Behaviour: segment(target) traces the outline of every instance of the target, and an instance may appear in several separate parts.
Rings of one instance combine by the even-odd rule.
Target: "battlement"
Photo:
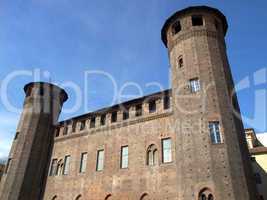
[[[156,118],[164,117],[170,115],[172,110],[171,99],[171,90],[166,90],[164,91],[145,96],[115,105],[114,106],[105,108],[79,116],[60,122],[58,126],[55,131],[55,135],[56,141],[61,139],[70,138],[82,135],[89,133],[87,132],[93,133],[105,130],[107,130],[129,125],[141,122],[148,120],[152,120]]]

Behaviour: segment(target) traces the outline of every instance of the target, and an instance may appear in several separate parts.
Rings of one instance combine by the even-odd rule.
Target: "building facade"
[[[253,168],[254,176],[256,181],[257,187],[260,197],[261,200],[266,200],[267,198],[267,189],[266,191],[267,185],[267,147],[262,144],[255,133],[254,129],[247,129],[245,130],[250,154],[251,154],[251,159]]]
[[[258,197],[242,122],[236,113],[240,113],[230,69],[228,62],[224,37],[227,31],[228,25],[225,17],[219,10],[204,6],[197,6],[178,11],[167,20],[162,29],[162,40],[168,51],[170,60],[172,89],[129,101],[124,103],[73,118],[56,124],[62,106],[68,95],[61,89],[56,86],[46,83],[32,83],[25,86],[26,97],[24,109],[12,148],[4,177],[0,189],[0,199],[6,200],[21,199],[40,199],[51,200],[60,199],[69,200],[73,199],[104,200],[236,200],[256,200]]]
[[[1,181],[2,176],[4,173],[5,166],[2,164],[0,164],[0,183]]]

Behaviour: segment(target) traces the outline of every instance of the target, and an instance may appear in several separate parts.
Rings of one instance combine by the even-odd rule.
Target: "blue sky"
[[[254,85],[253,73],[265,80],[267,65],[266,61],[267,53],[266,48],[267,44],[266,35],[267,1],[256,1],[242,0],[206,1],[174,0],[170,1],[150,0],[138,0],[132,1],[114,0],[110,1],[106,0],[89,1],[85,0],[16,0],[12,1],[0,0],[0,82],[2,87],[9,74],[19,71],[30,72],[41,70],[41,75],[38,80],[46,81],[50,80],[59,84],[74,83],[81,88],[83,97],[87,95],[87,101],[83,100],[83,107],[70,113],[62,114],[61,119],[72,117],[88,111],[110,105],[112,98],[113,89],[110,80],[102,76],[94,76],[89,78],[85,88],[84,74],[85,70],[101,70],[111,74],[117,82],[119,90],[127,82],[132,82],[139,85],[145,94],[159,91],[157,87],[147,86],[146,83],[159,82],[165,89],[170,87],[169,80],[169,65],[167,52],[160,38],[160,30],[165,20],[177,10],[194,5],[206,5],[218,8],[226,15],[229,23],[229,30],[226,38],[229,58],[234,79],[237,84],[241,81],[250,82],[250,86],[238,92],[239,101],[246,127],[253,127],[259,132],[266,132],[266,80]],[[6,107],[2,96],[0,103],[0,157],[6,156],[16,129],[19,113],[10,112]],[[21,109],[24,98],[23,86],[33,80],[33,76],[24,76],[15,77],[8,86],[8,99],[13,105]],[[66,88],[70,97],[69,101],[65,104],[65,108],[71,108],[75,103],[77,97],[71,88]],[[135,96],[141,95],[133,84],[124,90],[124,94]],[[52,75],[47,79],[47,71]]]

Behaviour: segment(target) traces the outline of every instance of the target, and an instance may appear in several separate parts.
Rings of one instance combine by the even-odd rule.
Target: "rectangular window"
[[[85,173],[86,169],[87,161],[87,152],[85,152],[81,154],[80,169],[80,173]]]
[[[53,159],[51,163],[50,169],[50,173],[48,174],[51,176],[55,176],[57,173],[57,162],[58,160],[57,159]]]
[[[153,113],[156,112],[156,101],[154,100],[152,101],[150,101],[149,104],[149,113]]]
[[[59,137],[60,132],[60,128],[56,128],[55,131],[55,137]]]
[[[128,168],[128,146],[123,146],[121,149],[121,168],[123,169]]]
[[[5,174],[8,173],[9,168],[11,164],[12,159],[10,157],[7,161],[7,163],[5,169]]]
[[[163,154],[162,152],[163,160],[162,158],[163,162],[163,163],[167,163],[172,162],[172,145],[171,140],[169,137],[168,139],[164,139],[162,140],[162,144]]]
[[[143,115],[142,114],[142,104],[138,104],[140,105],[136,105],[136,114],[135,112],[136,117]]]
[[[209,122],[209,129],[211,140],[213,144],[217,144],[222,143],[221,137],[220,128],[219,122]]]
[[[102,171],[104,168],[104,150],[98,150],[97,153],[97,163],[96,170],[98,171]]]
[[[91,117],[90,124],[90,128],[95,128],[96,118],[94,116],[92,119]]]
[[[164,108],[165,110],[170,108],[170,97],[169,96],[165,96],[163,101],[164,103]]]
[[[195,26],[203,26],[203,17],[201,16],[195,15],[197,16],[192,16],[192,25]]]
[[[70,155],[66,156],[65,155],[63,170],[63,175],[68,175],[69,174],[70,164]]]
[[[117,112],[116,111],[112,113],[111,116],[111,123],[113,123],[117,121]]]
[[[125,108],[125,110],[123,112],[123,120],[125,120],[129,119],[129,109]]]
[[[106,121],[106,115],[104,113],[102,116],[101,114],[100,121],[100,125],[103,126],[105,125]]]
[[[195,93],[199,91],[200,89],[200,82],[198,78],[194,78],[196,79],[191,79],[190,82],[190,88],[192,93]]]
[[[74,133],[76,130],[76,122],[74,120],[72,123],[72,132]]]
[[[68,133],[68,125],[65,125],[63,131],[63,135],[67,135]]]
[[[80,126],[80,131],[84,130],[86,126],[86,120],[82,120]]]

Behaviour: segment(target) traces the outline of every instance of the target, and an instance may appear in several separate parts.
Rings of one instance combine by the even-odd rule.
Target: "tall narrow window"
[[[77,125],[76,121],[73,121],[72,124],[72,132],[74,133],[76,130],[76,123]]]
[[[142,114],[142,104],[138,104],[137,106],[136,104],[136,114],[135,112],[136,117],[143,115]]]
[[[82,120],[80,126],[80,131],[84,130],[86,126],[86,120]]]
[[[106,114],[102,114],[104,115],[101,115],[100,120],[100,125],[103,126],[105,125],[106,121]]]
[[[8,173],[9,168],[11,164],[12,158],[9,158],[7,161],[7,163],[5,169],[5,174]]]
[[[70,155],[66,156],[65,155],[63,170],[63,175],[68,175],[69,174],[70,162]]]
[[[222,143],[221,137],[220,128],[219,122],[215,121],[217,122],[209,122],[209,130],[212,143],[215,144]]]
[[[155,145],[153,144],[149,146],[147,150],[147,165],[152,166],[156,165],[158,162],[157,149]]]
[[[172,152],[171,145],[172,147],[171,140],[170,138],[166,138],[168,139],[164,139],[162,140],[162,144],[163,154],[162,152],[163,160],[162,158],[163,162],[164,163],[172,162]]]
[[[19,132],[16,132],[14,140],[16,140],[18,138],[19,134]]]
[[[86,169],[87,161],[87,152],[85,152],[81,154],[80,169],[80,173],[85,173]]]
[[[55,137],[59,137],[60,132],[60,128],[56,128],[55,131]]]
[[[51,163],[50,171],[49,175],[51,176],[55,176],[57,173],[57,162],[58,160],[57,159],[53,159]]]
[[[121,148],[121,168],[123,169],[128,168],[128,146],[125,146]]]
[[[90,128],[95,128],[95,125],[96,121],[95,117],[92,117],[90,121]]]
[[[197,16],[192,16],[192,25],[195,26],[203,26],[203,17],[200,15],[195,15]]]
[[[111,123],[113,123],[117,121],[117,111],[113,112],[112,111],[111,118]]]
[[[190,88],[192,93],[195,93],[199,91],[200,89],[200,82],[198,78],[193,78],[195,79],[191,79],[190,82]]]
[[[98,171],[102,171],[104,168],[104,150],[98,150],[97,153],[97,163],[96,170]]]
[[[181,30],[181,26],[180,21],[176,21],[172,26],[172,34],[174,35],[180,32]]]
[[[63,131],[63,135],[67,135],[68,133],[68,125],[65,125]]]
[[[123,113],[123,120],[125,120],[129,119],[129,109],[128,108],[124,108]]]
[[[149,113],[153,113],[156,112],[156,102],[157,101],[153,100],[149,102]]]
[[[184,57],[180,56],[178,58],[178,67],[181,68],[185,65],[184,64],[183,58]]]
[[[170,107],[170,97],[168,96],[164,96],[163,102],[164,104],[164,109],[169,109]]]

